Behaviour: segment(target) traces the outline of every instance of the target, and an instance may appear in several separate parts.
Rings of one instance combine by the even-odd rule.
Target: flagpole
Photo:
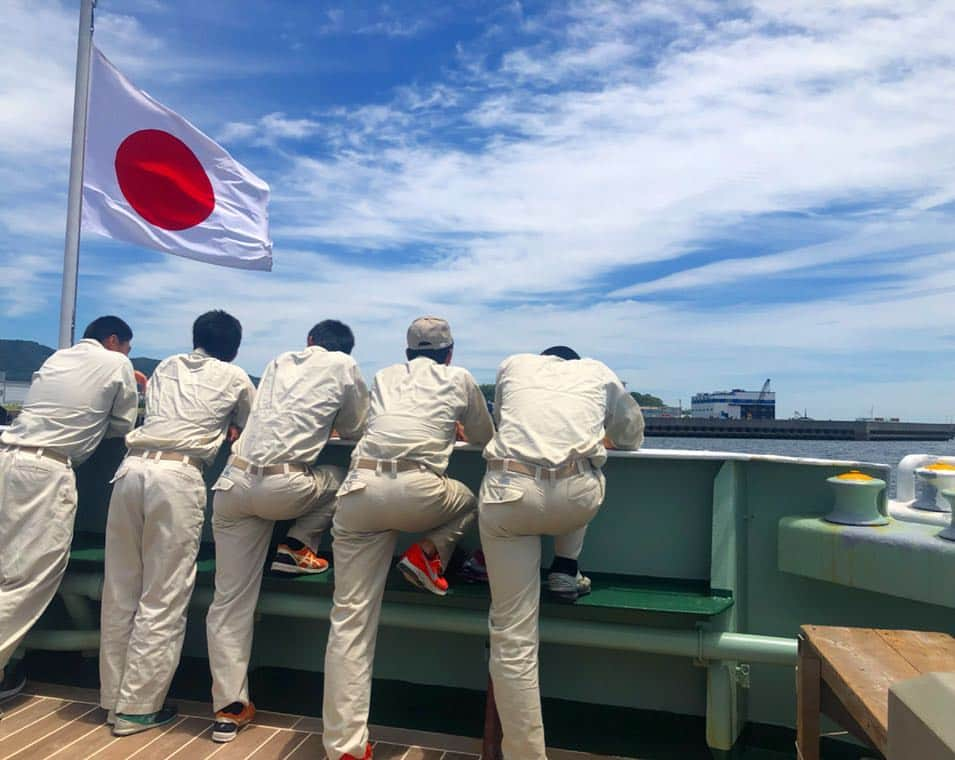
[[[97,0],[81,0],[77,53],[74,100],[72,140],[63,274],[59,328],[59,348],[69,347],[73,344],[75,322],[83,179],[93,26],[93,9]]]

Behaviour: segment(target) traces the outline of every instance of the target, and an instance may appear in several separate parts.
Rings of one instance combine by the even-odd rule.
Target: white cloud
[[[607,360],[635,387],[672,399],[710,388],[757,383],[772,373],[782,398],[802,387],[819,417],[825,397],[846,409],[853,395],[833,379],[870,367],[879,381],[906,374],[905,364],[948,346],[952,217],[928,210],[955,199],[955,122],[951,118],[955,8],[951,3],[618,3],[596,0],[552,7],[541,15],[516,7],[490,25],[486,40],[463,45],[440,82],[397,86],[390,100],[296,112],[294,105],[223,123],[219,139],[271,149],[276,272],[264,276],[211,269],[174,259],[89,276],[110,302],[125,305],[141,345],[157,353],[178,349],[192,316],[217,302],[244,319],[247,338],[240,359],[254,373],[278,350],[300,344],[311,322],[338,315],[356,326],[359,356],[368,371],[397,358],[406,323],[424,311],[439,311],[452,319],[462,360],[488,380],[502,355],[564,341]],[[22,143],[61,159],[70,107],[53,104],[71,84],[72,28],[58,33],[66,53],[46,61],[24,41],[13,63],[21,73],[0,81],[14,87],[9,120],[0,108],[0,158],[13,163]],[[728,252],[634,282],[627,268],[670,260],[748,229],[767,253],[741,256]],[[797,275],[821,279],[878,274],[870,285],[805,293],[784,303],[760,303],[765,280]],[[841,212],[822,243],[807,245],[794,216],[792,240],[759,219],[795,212],[827,216],[827,207],[856,205],[860,213]],[[34,129],[23,122],[29,88],[17,82],[35,61],[49,94],[50,115]],[[667,302],[672,294],[697,294],[717,286],[753,294],[747,303]],[[142,25],[117,18],[112,33],[135,56]],[[931,416],[932,399],[909,393],[902,414]],[[22,235],[42,235],[5,208],[0,223]],[[345,30],[348,14],[330,11],[320,22]],[[142,39],[145,52],[163,42]],[[500,39],[522,40],[501,51]],[[55,5],[37,6],[58,19]]]

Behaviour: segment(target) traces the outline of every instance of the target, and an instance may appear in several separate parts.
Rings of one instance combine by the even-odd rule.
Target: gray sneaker
[[[572,602],[576,601],[581,596],[585,596],[591,592],[591,580],[578,571],[576,577],[564,573],[552,572],[548,574],[548,590],[562,600]]]
[[[177,708],[167,705],[157,712],[143,715],[125,714],[117,714],[112,732],[114,736],[128,736],[168,724],[177,718],[178,712]]]

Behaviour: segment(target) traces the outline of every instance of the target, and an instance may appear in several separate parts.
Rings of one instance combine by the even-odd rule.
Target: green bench
[[[545,592],[541,605],[542,618],[623,624],[646,620],[646,615],[685,616],[702,620],[722,613],[733,605],[731,592],[710,589],[705,581],[656,578],[592,572],[592,593],[572,604],[550,600]],[[487,584],[469,583],[451,575],[451,587],[446,597],[437,597],[412,587],[394,569],[387,580],[384,600],[386,604],[397,604],[451,611],[477,611],[486,616],[489,604],[489,591]],[[75,535],[65,582],[67,593],[79,587],[76,579],[81,577],[97,580],[102,576],[104,558],[103,535],[79,532]],[[325,574],[279,579],[266,572],[262,585],[263,600],[273,595],[330,600],[334,585],[334,566]],[[215,566],[213,545],[203,543],[199,555],[196,587],[200,603],[207,595],[200,590],[212,588]]]

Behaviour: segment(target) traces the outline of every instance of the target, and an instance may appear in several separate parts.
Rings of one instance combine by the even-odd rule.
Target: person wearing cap
[[[367,726],[373,661],[382,597],[399,532],[427,532],[427,537],[412,545],[402,556],[397,566],[409,583],[443,597],[449,587],[443,574],[454,548],[476,516],[476,497],[463,483],[444,477],[459,423],[467,440],[482,447],[493,436],[493,424],[480,388],[466,369],[450,366],[454,344],[447,321],[434,317],[423,317],[413,322],[407,332],[407,362],[390,366],[378,372],[372,384],[368,428],[353,451],[349,473],[339,491],[332,531],[335,568],[335,589],[325,661],[324,724],[323,744],[330,759],[371,757]]]
[[[340,467],[314,466],[334,427],[343,438],[358,438],[363,431],[368,407],[368,393],[357,364],[350,356],[355,339],[348,325],[327,319],[311,328],[305,350],[284,353],[271,362],[263,373],[249,419],[220,478],[213,487],[213,532],[216,548],[215,594],[206,619],[215,721],[212,739],[223,743],[234,739],[239,729],[253,721],[255,710],[249,696],[247,673],[251,653],[254,615],[274,523],[277,519],[296,521],[276,551],[271,570],[291,575],[321,573],[328,569],[328,562],[316,555],[322,533],[329,527],[333,516],[335,494],[345,474]]]
[[[639,406],[610,369],[594,359],[583,359],[567,346],[555,346],[538,355],[522,354],[509,357],[499,367],[496,384],[494,416],[499,428],[483,453],[488,465],[479,493],[479,526],[490,586],[490,672],[503,731],[503,757],[525,760],[546,759],[538,680],[538,624],[542,535],[554,536],[554,558],[548,577],[548,589],[566,602],[590,592],[590,581],[577,569],[586,529],[604,500],[605,483],[601,468],[606,460],[605,439],[616,448],[637,449],[643,440],[644,421]]]
[[[77,505],[77,494],[73,468],[90,457],[104,437],[124,437],[135,425],[138,400],[132,365],[128,358],[133,334],[128,324],[116,316],[103,316],[91,322],[77,345],[54,352],[34,375],[22,411],[0,438],[0,702],[10,698],[23,689],[25,678],[8,665],[19,644],[55,596],[67,565]]]
[[[246,372],[231,363],[237,354],[243,332],[238,319],[223,311],[211,311],[198,316],[193,325],[193,350],[161,361],[146,387],[145,423],[126,436],[128,454],[115,475],[106,528],[105,569],[102,600],[100,657],[101,703],[117,736],[128,736],[169,722],[176,717],[177,709],[163,704],[179,660],[185,633],[187,607],[196,579],[196,562],[204,520],[207,495],[202,469],[214,460],[231,426],[245,426],[256,390]]]

